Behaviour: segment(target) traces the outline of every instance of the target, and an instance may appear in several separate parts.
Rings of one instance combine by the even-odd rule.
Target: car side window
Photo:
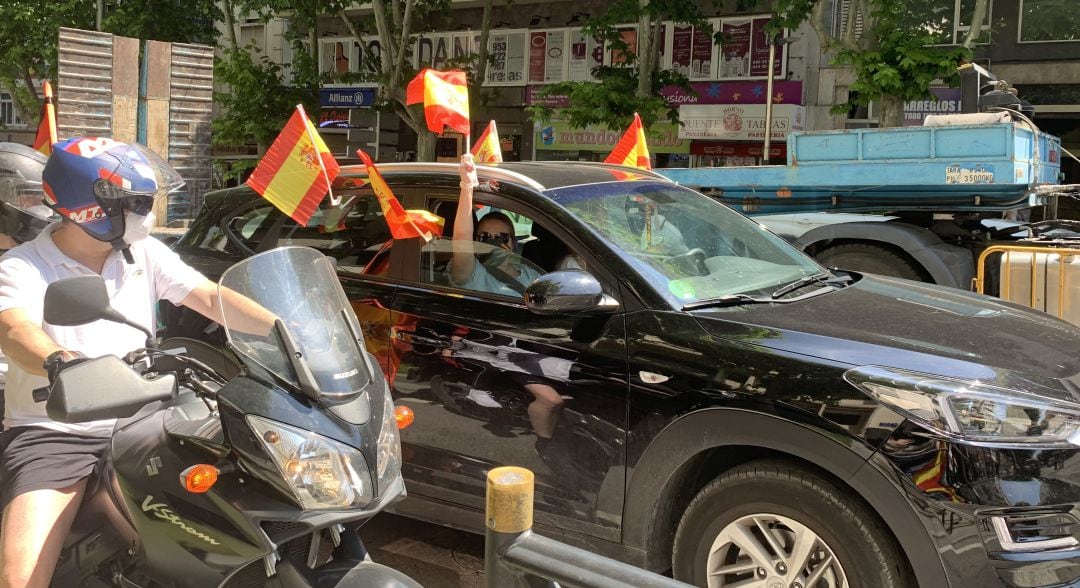
[[[354,273],[366,273],[365,268],[380,252],[383,259],[388,258],[388,247],[384,247],[390,239],[390,234],[377,201],[369,190],[342,193],[339,204],[333,205],[328,198],[323,200],[306,225],[301,225],[291,218],[284,215],[268,203],[241,211],[224,225],[235,239],[252,252],[277,246],[304,246],[314,248],[337,260],[339,270]],[[211,232],[202,240],[208,245],[219,246]],[[221,248],[236,247],[223,238],[226,243],[220,243]],[[275,243],[265,243],[264,239],[274,239]],[[379,271],[373,271],[374,275],[380,275]]]
[[[470,244],[473,263],[471,273],[454,279],[452,264],[455,255],[452,238],[457,202],[456,196],[441,196],[428,198],[428,210],[445,219],[443,234],[420,247],[420,283],[442,287],[469,290],[519,299],[527,286],[539,276],[554,270],[581,267],[562,240],[520,211],[494,208],[483,203],[482,195],[477,194],[477,207],[474,213],[474,238]],[[478,232],[477,228],[485,218],[500,220],[484,224],[485,232]]]

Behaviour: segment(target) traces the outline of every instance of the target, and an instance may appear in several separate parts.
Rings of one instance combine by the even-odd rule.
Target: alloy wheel
[[[760,513],[744,516],[730,523],[721,530],[711,546],[708,563],[708,588],[846,588],[849,584],[841,564],[830,547],[810,528],[791,518],[773,514]]]

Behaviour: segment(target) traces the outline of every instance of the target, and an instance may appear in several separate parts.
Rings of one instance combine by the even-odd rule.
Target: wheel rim
[[[730,523],[719,532],[710,549],[707,565],[709,588],[844,588],[849,585],[843,568],[831,548],[810,528],[788,517],[764,513],[744,516]]]

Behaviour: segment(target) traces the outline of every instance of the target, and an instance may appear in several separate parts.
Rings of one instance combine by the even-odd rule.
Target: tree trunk
[[[901,98],[893,96],[881,96],[880,100],[876,101],[879,107],[879,111],[878,115],[879,121],[879,127],[884,128],[901,127],[904,107],[904,102]]]
[[[983,24],[986,18],[988,8],[989,0],[977,0],[972,13],[971,25],[963,43],[963,47],[971,49],[978,40],[984,27]]]
[[[430,162],[435,161],[435,148],[437,139],[437,135],[422,127],[417,133],[417,161]]]
[[[470,91],[470,100],[475,108],[482,87],[486,80],[489,55],[488,42],[490,34],[493,0],[485,0],[481,23],[481,31],[479,39],[479,45],[478,62],[476,70],[476,92]]]
[[[239,49],[239,45],[236,30],[234,9],[232,0],[224,0],[223,5],[225,20],[225,26],[227,30],[229,40],[231,49],[235,51]]]
[[[638,45],[636,59],[638,70],[638,86],[636,94],[638,98],[647,98],[651,96],[652,87],[651,54],[659,48],[653,46],[652,31],[652,18],[648,11],[649,0],[639,0],[639,7],[640,13],[638,27]]]

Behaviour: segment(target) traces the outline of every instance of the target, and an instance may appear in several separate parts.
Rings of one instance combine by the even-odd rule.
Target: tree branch
[[[398,49],[396,62],[394,70],[395,74],[391,80],[392,87],[397,87],[402,81],[401,76],[404,66],[405,56],[411,33],[411,25],[415,0],[406,0],[405,11],[400,30],[400,43]]]
[[[350,33],[358,42],[362,42],[362,37],[354,22],[349,19],[344,9],[340,9],[338,14],[339,18],[343,21]]]
[[[479,61],[477,69],[477,86],[482,87],[486,80],[486,76],[488,68],[489,51],[488,44],[489,40],[492,15],[493,0],[485,0],[481,24],[481,34],[479,40],[479,52],[478,57]]]
[[[395,48],[393,42],[392,31],[389,29],[386,16],[386,6],[384,0],[372,0],[377,32],[383,53],[380,65],[383,74],[389,79],[393,76],[393,71],[396,60]],[[388,84],[382,88],[386,92],[392,92],[393,85]]]

